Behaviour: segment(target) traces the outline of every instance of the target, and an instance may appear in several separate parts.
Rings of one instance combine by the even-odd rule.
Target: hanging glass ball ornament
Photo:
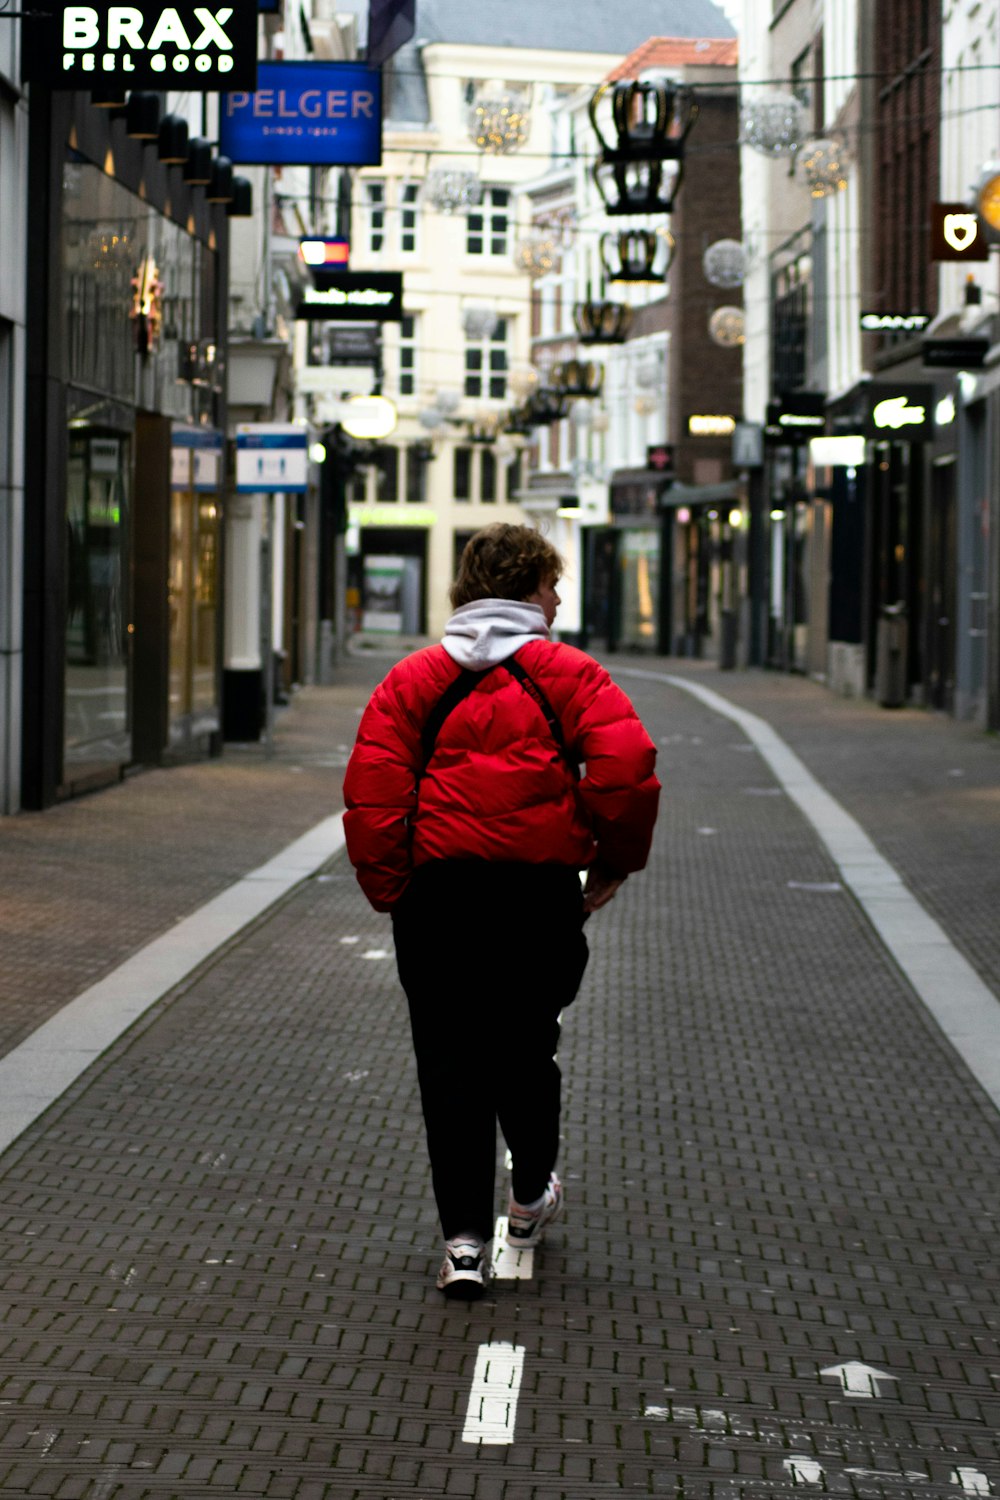
[[[441,428],[445,423],[445,414],[436,407],[428,407],[419,411],[417,419],[421,426],[432,432]]]
[[[506,89],[496,84],[488,84],[478,93],[469,111],[468,124],[470,137],[477,147],[486,154],[497,155],[511,154],[521,148],[527,141],[530,129],[530,115],[528,107],[528,96],[520,90]]]
[[[777,93],[751,100],[742,106],[740,140],[765,156],[776,158],[794,154],[800,147],[806,134],[806,108],[793,94]]]
[[[489,338],[496,329],[499,321],[498,315],[493,309],[483,306],[469,306],[462,311],[462,323],[463,329],[468,339],[477,341]]]
[[[658,410],[658,403],[654,397],[650,395],[644,394],[636,397],[634,404],[634,409],[637,415],[644,418],[652,416]]]
[[[827,138],[816,138],[808,141],[802,146],[799,157],[804,177],[812,196],[817,199],[825,198],[845,189],[847,185],[846,160],[842,145],[838,141]]]
[[[467,212],[481,203],[483,196],[483,184],[475,172],[444,168],[435,168],[428,173],[422,189],[422,199],[433,209],[443,214],[450,215]]]
[[[533,365],[520,365],[513,368],[508,375],[508,388],[516,401],[524,401],[538,389],[541,379],[540,373]]]
[[[710,317],[708,331],[711,338],[719,347],[730,348],[741,346],[745,341],[745,318],[743,309],[735,306],[724,306],[716,309]]]
[[[731,239],[722,239],[709,246],[703,254],[703,270],[708,283],[723,288],[733,288],[743,284],[746,274],[746,253],[741,243]]]
[[[573,402],[569,414],[573,425],[579,429],[585,429],[593,426],[594,414],[592,401],[585,398],[579,398]]]
[[[451,389],[441,389],[436,392],[434,402],[437,409],[446,416],[453,415],[458,409],[462,400],[461,392]]]
[[[532,279],[536,279],[550,272],[555,266],[558,253],[558,243],[556,237],[548,231],[531,233],[519,242],[514,253],[514,263],[519,270],[528,274]]]

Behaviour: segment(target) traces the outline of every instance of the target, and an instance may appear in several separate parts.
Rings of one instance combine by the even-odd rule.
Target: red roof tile
[[[736,66],[738,58],[738,43],[736,39],[690,39],[663,37],[653,37],[629,54],[607,77],[611,81],[626,78],[634,78],[649,70],[674,68],[684,66]]]

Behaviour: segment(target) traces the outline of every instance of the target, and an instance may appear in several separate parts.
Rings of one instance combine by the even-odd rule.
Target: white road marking
[[[957,1467],[953,1472],[951,1482],[959,1485],[964,1492],[975,1495],[989,1495],[993,1493],[992,1485],[986,1475],[970,1467]]]
[[[462,1438],[464,1442],[486,1445],[509,1445],[513,1443],[518,1399],[522,1377],[525,1350],[521,1347],[503,1341],[479,1346]]]
[[[997,998],[940,926],[905,885],[895,868],[884,858],[861,826],[822,786],[764,718],[738,708],[717,692],[673,675],[624,667],[616,669],[619,675],[664,683],[691,694],[716,712],[739,724],[788,794],[815,829],[833,859],[847,888],[854,894],[886,948],[932,1016],[995,1104],[1000,1108],[1000,1005]]]
[[[135,953],[116,969],[72,1000],[0,1061],[0,1153],[6,1149],[151,1007],[221,947],[344,848],[343,813],[325,819],[273,857]]]
[[[795,890],[823,893],[831,893],[843,890],[841,882],[809,882],[794,880],[788,880],[787,888]]]
[[[794,1455],[789,1459],[784,1461],[783,1466],[788,1472],[793,1484],[806,1483],[804,1484],[822,1485],[825,1478],[825,1471],[821,1464],[816,1461],[806,1457]]]
[[[492,1259],[493,1271],[493,1279],[499,1281],[530,1280],[533,1276],[534,1249],[517,1249],[507,1244],[506,1239],[508,1220],[506,1214],[497,1218],[494,1231],[494,1247]]]
[[[369,949],[361,954],[362,959],[376,961],[383,960],[389,956],[389,950],[383,949]]]
[[[896,1377],[860,1362],[852,1361],[826,1368],[820,1372],[822,1376],[840,1379],[843,1393],[864,1398],[877,1397],[881,1395],[878,1382],[882,1380],[895,1382]]]

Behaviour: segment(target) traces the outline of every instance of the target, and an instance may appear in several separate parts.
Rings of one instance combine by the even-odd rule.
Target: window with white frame
[[[466,249],[468,255],[502,257],[508,253],[510,238],[510,191],[505,188],[494,187],[485,189],[481,205],[467,214]]]
[[[493,332],[488,338],[467,340],[465,355],[465,379],[464,394],[470,398],[487,398],[503,400],[507,393],[507,373],[509,369],[509,319],[500,318]]]
[[[385,182],[380,180],[366,180],[364,184],[364,194],[367,219],[367,229],[368,249],[371,254],[379,254],[383,249],[385,244],[386,190]]]
[[[416,392],[416,362],[417,356],[416,333],[416,317],[412,315],[404,315],[401,321],[399,339],[399,396],[413,396]]]
[[[419,207],[419,183],[408,182],[402,185],[400,197],[400,250],[402,254],[416,254],[418,249]]]

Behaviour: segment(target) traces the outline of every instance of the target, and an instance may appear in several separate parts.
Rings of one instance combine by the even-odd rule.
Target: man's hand
[[[589,914],[601,908],[613,899],[618,889],[623,883],[623,878],[613,877],[601,868],[598,863],[589,868],[584,889],[583,909],[585,913]]]

